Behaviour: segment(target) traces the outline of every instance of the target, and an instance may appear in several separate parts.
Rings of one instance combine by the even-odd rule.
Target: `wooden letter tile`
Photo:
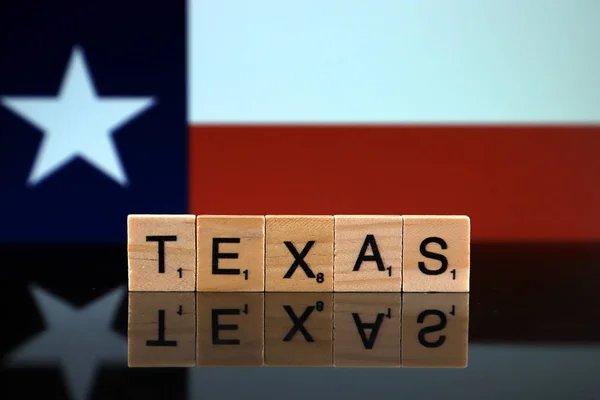
[[[197,292],[260,292],[264,291],[264,256],[265,222],[264,216],[221,216],[199,215],[197,219]]]
[[[264,293],[198,293],[197,298],[197,308],[198,312],[197,321],[197,366],[263,366],[264,360]]]
[[[266,291],[271,292],[333,292],[333,249],[334,223],[333,216],[266,216]]]
[[[334,366],[339,367],[400,367],[401,363],[400,351],[401,333],[401,293],[337,293],[334,297]]]
[[[467,368],[468,354],[469,297],[467,293],[408,293],[403,295],[402,348],[402,367]]]
[[[131,292],[129,296],[128,327],[128,363],[130,367],[189,367],[195,365],[195,323],[196,317],[194,293],[176,293],[154,292],[139,293]]]
[[[195,291],[196,281],[196,234],[195,225],[196,217],[192,215],[128,215],[128,251],[129,273],[129,291]]]
[[[403,249],[403,292],[468,292],[470,276],[470,219],[466,216],[404,216]]]
[[[266,293],[265,298],[265,365],[270,366],[332,366],[333,316],[333,293]]]
[[[339,292],[401,292],[402,270],[402,216],[364,216],[336,215],[335,219],[334,272],[334,291]]]

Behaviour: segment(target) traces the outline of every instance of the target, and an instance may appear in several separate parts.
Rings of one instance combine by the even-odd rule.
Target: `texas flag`
[[[600,239],[600,3],[586,0],[474,0],[434,1],[386,0],[252,1],[193,0],[165,2],[59,1],[33,7],[26,1],[14,1],[9,12],[0,12],[3,57],[0,66],[0,241],[124,240],[128,213],[304,214],[465,214],[471,216],[473,241],[595,241]]]

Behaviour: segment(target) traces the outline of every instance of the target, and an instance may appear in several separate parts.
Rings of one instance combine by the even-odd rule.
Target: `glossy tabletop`
[[[127,293],[127,252],[124,244],[88,246],[76,245],[4,245],[0,246],[2,316],[0,349],[3,398],[43,395],[63,399],[143,399],[280,398],[291,399],[326,398],[489,399],[513,398],[600,399],[600,277],[599,244],[528,244],[472,243],[471,292],[467,294],[295,294]]]

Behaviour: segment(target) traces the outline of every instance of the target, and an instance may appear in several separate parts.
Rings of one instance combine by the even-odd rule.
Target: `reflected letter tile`
[[[334,297],[334,366],[339,367],[400,367],[401,361],[401,295],[397,293],[336,293]]]
[[[333,216],[302,216],[266,215],[266,239],[265,264],[266,276],[265,283],[267,292],[332,292],[334,288],[333,281],[333,257],[334,223]]]
[[[195,365],[195,293],[161,293],[129,293],[128,325],[128,363],[130,367],[189,367]]]
[[[197,366],[261,366],[264,362],[264,293],[197,293]]]
[[[405,293],[403,297],[402,316],[402,367],[464,368],[467,366],[468,354],[469,300],[469,295],[465,293],[449,293],[421,294]]]
[[[265,365],[270,366],[332,366],[333,324],[332,314],[333,308],[333,295],[329,293],[266,293],[265,298]]]
[[[196,215],[128,215],[128,256],[129,278],[129,291],[181,291],[194,292],[196,288]]]

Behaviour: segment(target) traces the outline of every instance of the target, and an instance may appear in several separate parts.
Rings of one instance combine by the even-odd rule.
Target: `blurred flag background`
[[[371,379],[353,379],[352,372],[307,372],[319,385],[301,385],[294,395],[350,391],[350,396],[400,391],[433,397],[470,387],[471,393],[508,393],[513,375],[518,393],[548,393],[558,399],[576,393],[596,393],[597,329],[588,329],[599,320],[595,275],[589,273],[600,238],[600,2],[593,0],[282,0],[102,0],[0,0],[0,276],[0,304],[6,304],[0,346],[0,383],[24,397],[52,392],[56,398],[83,400],[101,398],[186,399],[287,393],[299,376],[280,369],[143,369],[126,368],[127,297],[126,216],[131,213],[300,214],[465,214],[471,217],[473,242],[479,242],[472,278],[469,368],[460,380],[478,385],[456,385],[456,375],[376,372]],[[561,348],[534,348],[543,344],[561,343]],[[503,388],[489,391],[497,380]]]
[[[251,1],[197,1],[182,2],[14,1],[4,3],[0,18],[1,61],[0,66],[0,241],[7,242],[124,242],[127,213],[308,214],[362,213],[367,214],[466,214],[471,217],[474,242],[597,241],[600,237],[600,156],[600,34],[598,24],[600,3],[589,0],[505,0],[409,1],[405,0]]]

